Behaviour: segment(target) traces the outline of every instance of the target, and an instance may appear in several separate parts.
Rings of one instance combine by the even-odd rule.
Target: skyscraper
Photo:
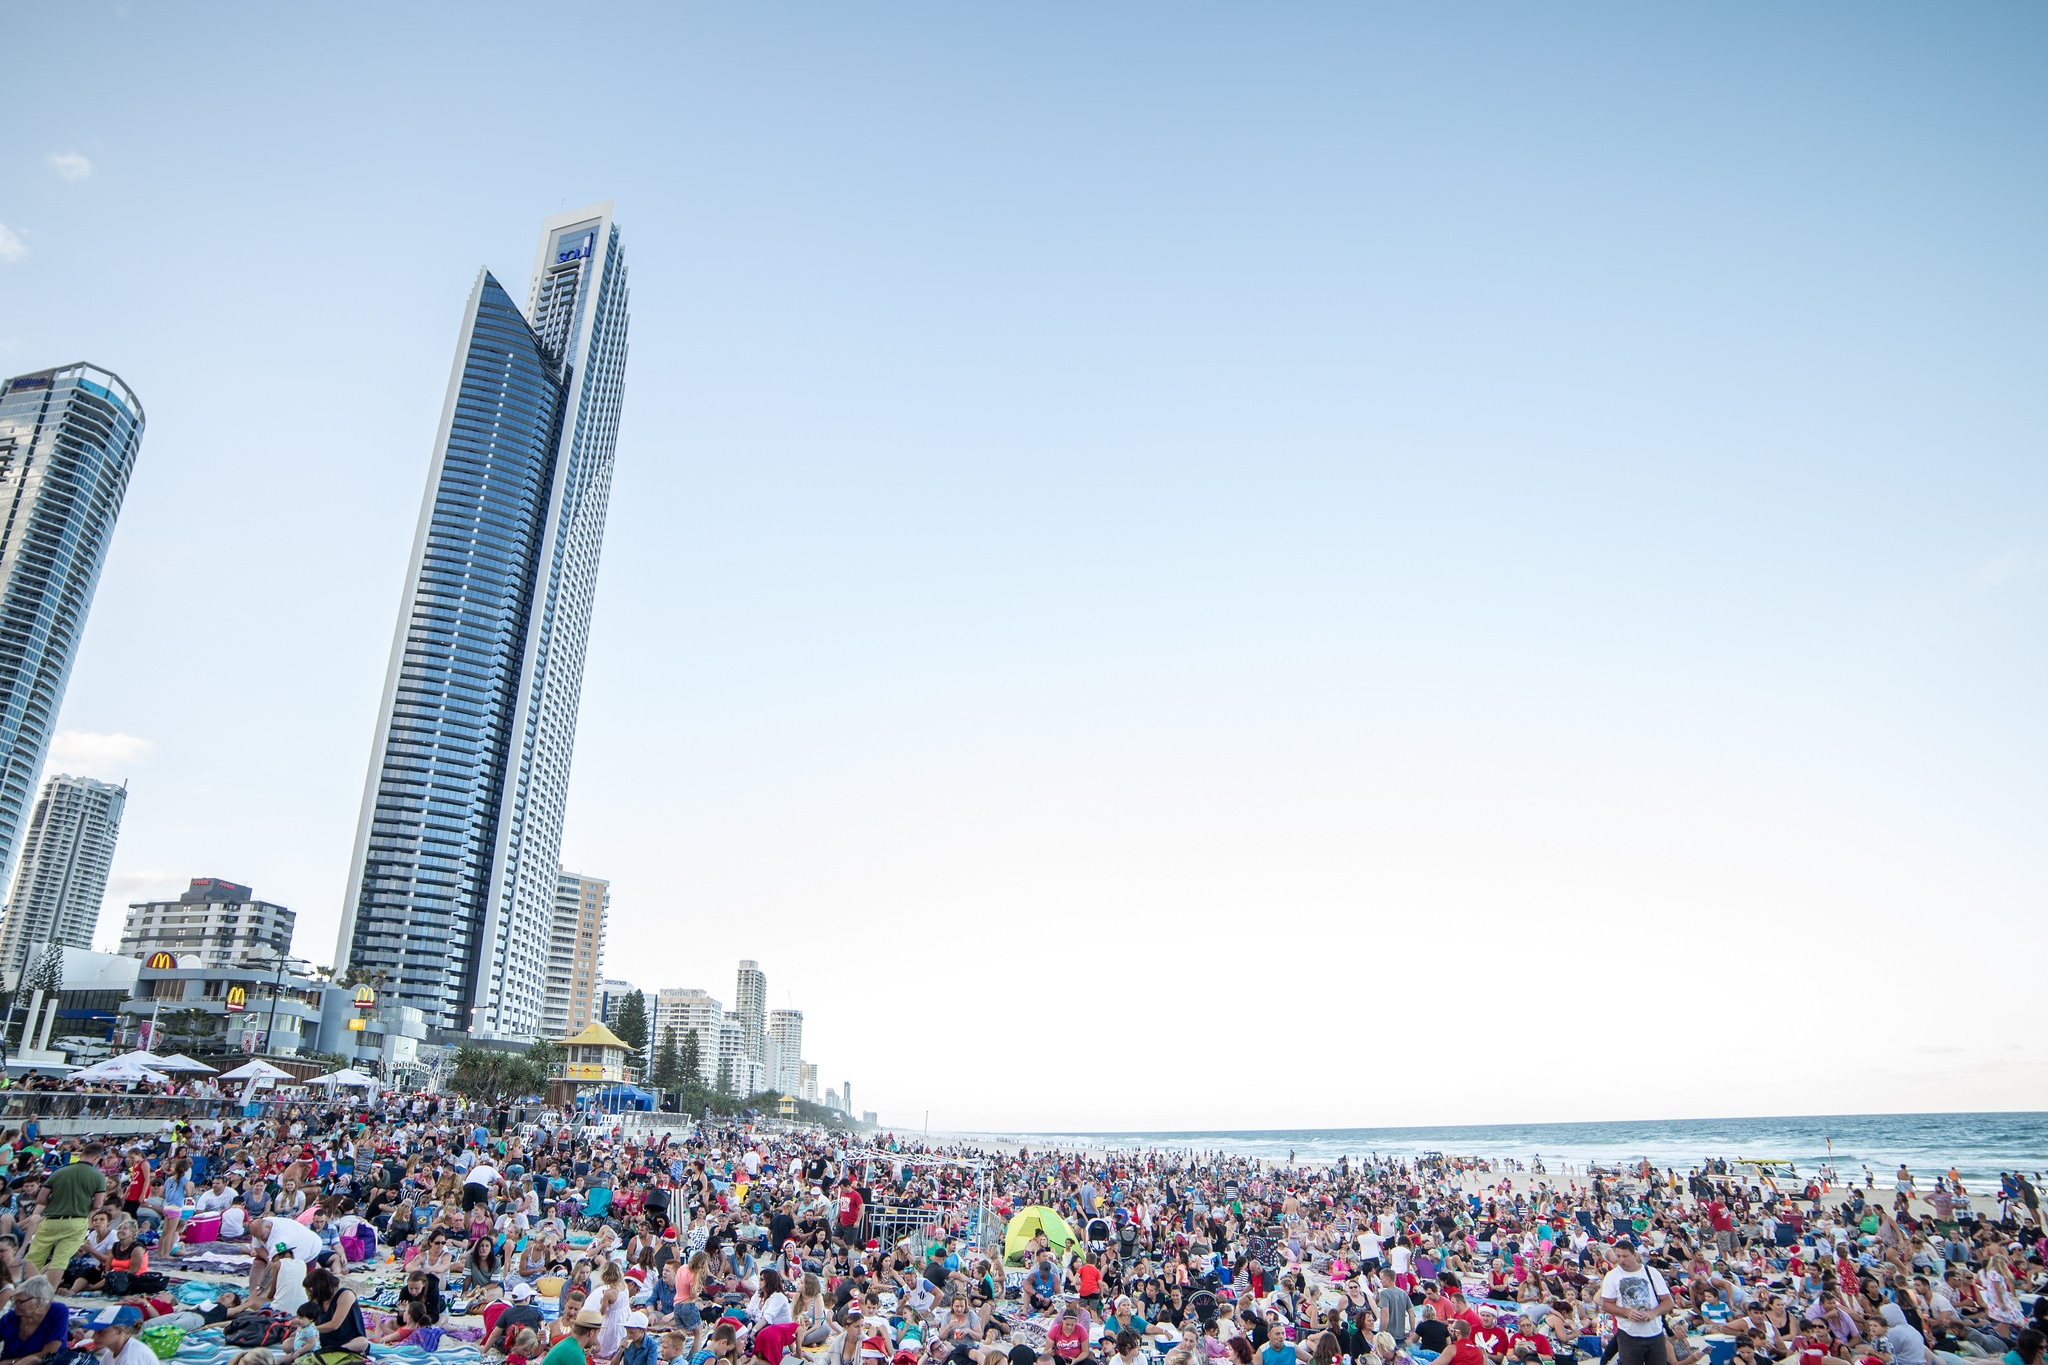
[[[125,787],[82,777],[56,775],[47,780],[35,807],[0,930],[0,980],[11,984],[44,943],[90,949],[103,901],[127,795]]]
[[[755,960],[741,960],[738,965],[734,1013],[742,1029],[742,1044],[748,1058],[758,1063],[766,1063],[766,983],[764,974]]]
[[[32,787],[41,771],[73,660],[143,434],[143,408],[121,378],[83,362],[8,379],[0,388],[0,499],[7,511],[0,528],[0,876],[15,858]]]
[[[608,203],[547,219],[524,314],[488,270],[479,274],[464,315],[406,580],[371,756],[336,952],[337,968],[383,969],[392,1002],[424,1010],[436,1038],[534,1036],[542,1029],[560,843],[590,618],[614,457],[628,325],[626,269]]]
[[[772,1010],[769,1015],[767,1028],[774,1062],[773,1087],[787,1094],[798,1094],[803,1063],[801,1058],[803,1015],[799,1009],[787,1008]]]
[[[558,876],[549,949],[547,987],[543,1007],[541,1035],[556,1040],[570,1036],[598,1017],[602,1004],[599,985],[609,908],[609,882],[562,870]]]

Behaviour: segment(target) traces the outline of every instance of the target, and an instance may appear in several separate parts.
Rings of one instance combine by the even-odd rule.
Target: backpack
[[[227,1323],[223,1333],[224,1344],[243,1349],[283,1345],[289,1338],[292,1330],[290,1322],[282,1317],[257,1314],[241,1314]]]

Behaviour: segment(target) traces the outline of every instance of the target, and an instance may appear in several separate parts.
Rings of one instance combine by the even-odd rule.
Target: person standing
[[[841,1180],[837,1209],[837,1234],[840,1241],[851,1247],[861,1242],[860,1227],[864,1210],[862,1196],[851,1174]]]
[[[1599,1306],[1617,1320],[1617,1365],[1671,1365],[1665,1345],[1663,1316],[1674,1306],[1668,1285],[1659,1271],[1644,1264],[1636,1248],[1625,1243],[1616,1246],[1618,1265],[1604,1276],[1599,1289]]]
[[[57,1170],[44,1185],[42,1214],[24,1259],[38,1270],[46,1270],[52,1265],[66,1267],[86,1237],[89,1217],[102,1206],[108,1182],[96,1163],[104,1151],[100,1143],[88,1143],[71,1163]]]

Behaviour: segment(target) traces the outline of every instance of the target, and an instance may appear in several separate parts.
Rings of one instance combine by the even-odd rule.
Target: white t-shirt
[[[1411,1248],[1397,1244],[1388,1252],[1388,1262],[1391,1269],[1396,1275],[1408,1273],[1412,1260]]]
[[[318,1234],[311,1229],[295,1220],[281,1217],[272,1217],[265,1242],[273,1249],[281,1243],[290,1247],[294,1255],[303,1263],[320,1255],[325,1249]]]
[[[240,1205],[231,1205],[222,1212],[219,1235],[222,1240],[238,1240],[246,1236],[246,1210]]]
[[[153,1351],[138,1338],[132,1336],[118,1352],[102,1349],[95,1352],[102,1365],[153,1365],[158,1360]]]
[[[467,1171],[464,1184],[487,1186],[497,1179],[499,1174],[496,1168],[487,1163],[479,1161]]]
[[[275,1282],[271,1298],[271,1307],[280,1313],[295,1314],[298,1308],[308,1300],[303,1286],[307,1267],[295,1258],[284,1258],[275,1261]]]
[[[1379,1259],[1383,1253],[1381,1239],[1372,1231],[1365,1231],[1358,1235],[1359,1252],[1362,1259],[1372,1260]]]
[[[1628,1271],[1618,1267],[1610,1270],[1603,1279],[1597,1297],[1602,1300],[1614,1300],[1619,1307],[1655,1313],[1659,1300],[1669,1292],[1661,1274],[1646,1264],[1637,1270]],[[1653,1316],[1649,1321],[1639,1322],[1624,1318],[1616,1319],[1619,1330],[1632,1336],[1653,1337],[1662,1335],[1664,1328],[1661,1319]]]

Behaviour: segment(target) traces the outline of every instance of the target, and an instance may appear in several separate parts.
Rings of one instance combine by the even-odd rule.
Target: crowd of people
[[[2047,1242],[2033,1180],[2014,1171],[1980,1213],[1952,1171],[1922,1198],[1904,1170],[1890,1201],[1872,1186],[1788,1191],[1717,1168],[1557,1176],[1518,1162],[1372,1157],[1318,1165],[1260,1162],[1217,1152],[1075,1152],[939,1147],[823,1129],[722,1123],[624,1129],[564,1112],[506,1113],[421,1094],[367,1102],[270,1103],[257,1118],[165,1122],[160,1134],[123,1140],[45,1139],[33,1123],[1,1135],[10,1181],[0,1205],[0,1361],[133,1365],[181,1355],[242,1365],[353,1365],[366,1356],[456,1355],[523,1365],[744,1365],[1195,1365],[1546,1365],[1583,1359],[1631,1365],[1956,1365],[1974,1358],[2043,1365]]]

